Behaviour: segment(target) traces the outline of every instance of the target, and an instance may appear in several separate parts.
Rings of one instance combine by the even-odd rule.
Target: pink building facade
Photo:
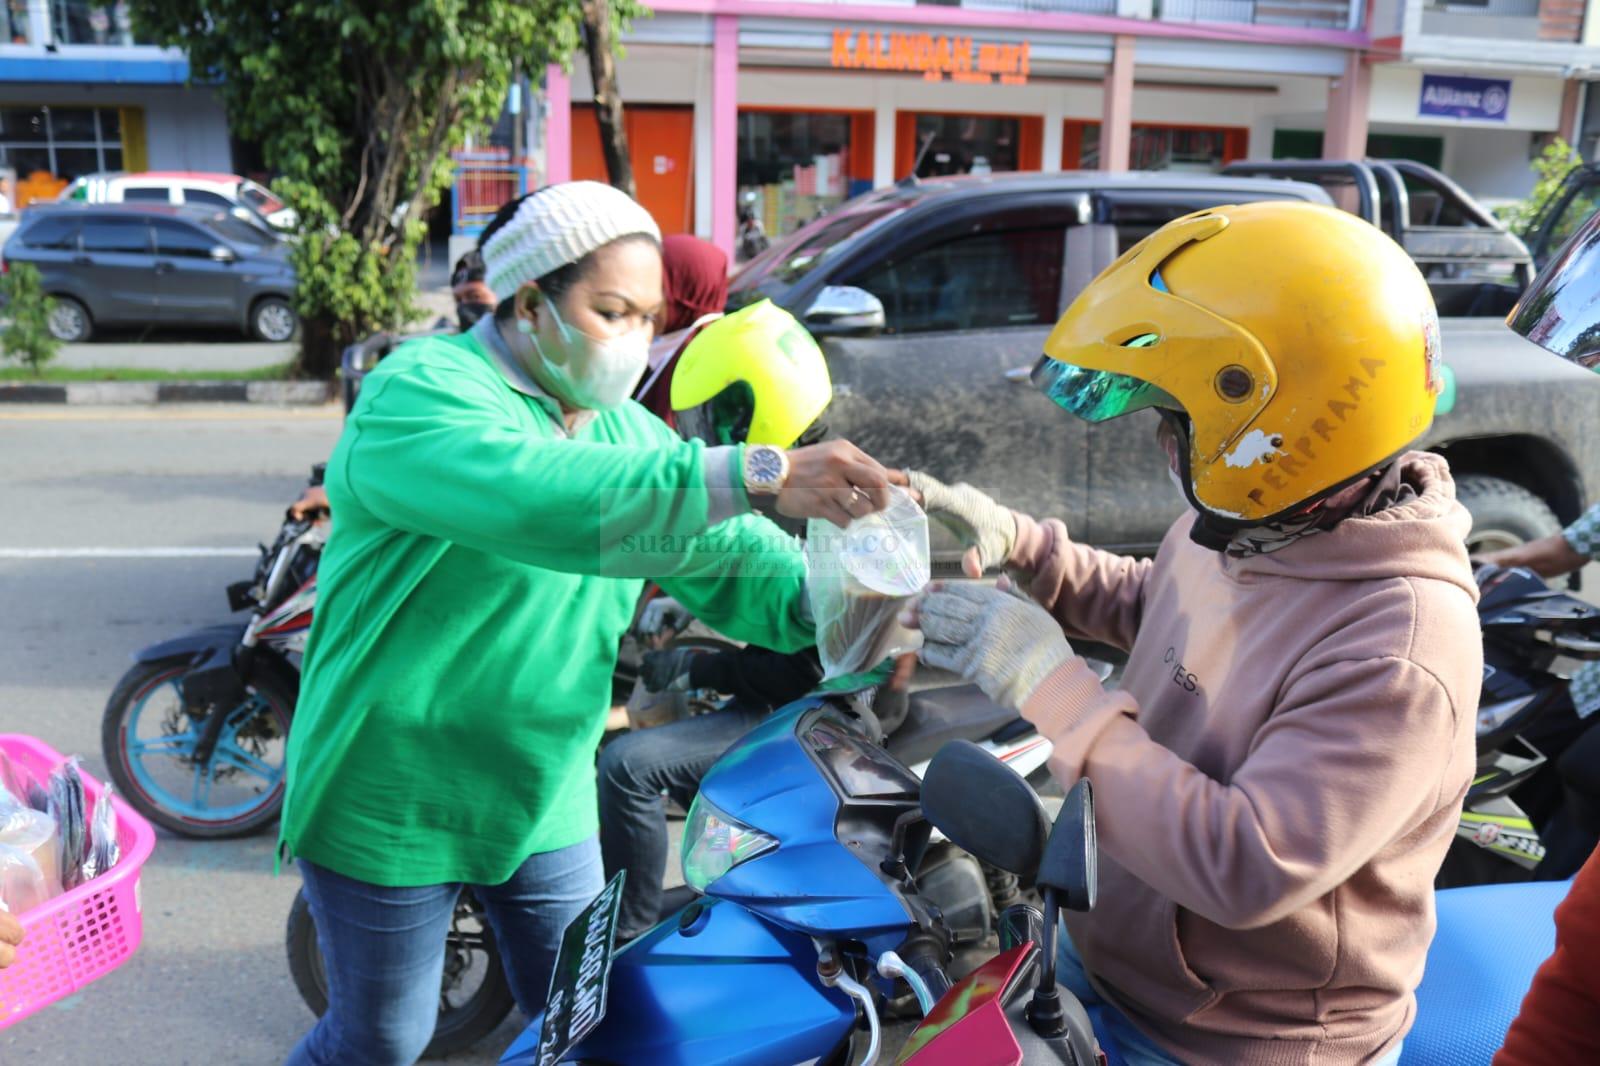
[[[1498,42],[1484,35],[1473,59],[1457,19],[1441,59],[1438,34],[1418,17],[1425,0],[965,0],[959,3],[842,3],[787,0],[655,0],[655,15],[632,26],[619,70],[640,197],[669,232],[693,232],[733,251],[740,212],[756,215],[770,234],[781,235],[858,193],[915,175],[1070,169],[1209,169],[1240,158],[1403,156],[1433,163],[1490,200],[1522,195],[1528,156],[1556,130],[1579,136],[1585,91],[1566,52],[1587,53],[1582,24],[1544,22],[1574,41],[1555,41],[1548,58],[1507,70]],[[580,58],[571,71],[548,70],[540,103],[542,163],[547,180],[604,176],[587,70]]]

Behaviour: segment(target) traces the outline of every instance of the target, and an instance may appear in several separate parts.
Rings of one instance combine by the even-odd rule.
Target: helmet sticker
[[[1438,318],[1435,310],[1430,306],[1422,311],[1422,322],[1426,387],[1429,393],[1438,396],[1444,388],[1442,362],[1442,343]]]

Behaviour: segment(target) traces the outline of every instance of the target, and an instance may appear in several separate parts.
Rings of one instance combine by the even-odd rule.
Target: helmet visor
[[[674,413],[675,426],[685,439],[700,439],[710,446],[732,445],[745,442],[748,436],[754,411],[753,394],[747,384],[740,382],[728,387],[708,401]]]
[[[1043,356],[1030,375],[1034,385],[1060,407],[1089,422],[1103,422],[1138,410],[1157,407],[1182,411],[1182,405],[1166,391],[1139,378],[1114,372],[1088,369]]]

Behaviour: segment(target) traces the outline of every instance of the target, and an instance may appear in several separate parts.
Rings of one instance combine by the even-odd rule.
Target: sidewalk
[[[191,331],[156,329],[107,331],[104,339],[63,346],[51,365],[72,370],[136,370],[193,373],[192,379],[163,381],[0,381],[0,405],[24,404],[114,405],[118,406],[187,403],[262,404],[285,406],[325,404],[338,397],[337,382],[205,379],[206,372],[237,373],[287,365],[297,356],[297,341],[275,344],[255,341],[228,330]],[[417,332],[454,327],[455,304],[447,287],[420,292],[417,301],[425,313],[410,327]]]

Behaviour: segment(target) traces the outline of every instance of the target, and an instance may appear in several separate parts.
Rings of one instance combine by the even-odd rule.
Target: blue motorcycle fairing
[[[676,1066],[752,1066],[813,1061],[831,1053],[847,1039],[856,1019],[852,1001],[840,991],[823,986],[816,974],[817,951],[810,938],[764,920],[736,904],[708,899],[697,904],[704,912],[689,936],[680,931],[677,919],[669,919],[627,946],[616,958],[610,974],[606,1014],[600,1026],[562,1060]],[[504,1054],[500,1066],[531,1066],[537,1062],[542,1013]]]
[[[835,830],[841,803],[823,770],[811,759],[795,732],[802,717],[828,701],[809,697],[786,707],[752,730],[711,769],[701,783],[700,794],[730,816],[778,840],[778,848],[736,866],[707,886],[706,895],[734,901],[781,925],[821,937],[845,936],[862,940],[891,934],[900,939],[913,920],[905,904],[870,864],[880,860],[864,842],[840,843]]]
[[[213,662],[226,663],[246,631],[246,626],[236,623],[202,628],[172,639],[148,646],[134,653],[132,657],[134,661],[143,663],[182,658],[189,659],[208,652]]]

